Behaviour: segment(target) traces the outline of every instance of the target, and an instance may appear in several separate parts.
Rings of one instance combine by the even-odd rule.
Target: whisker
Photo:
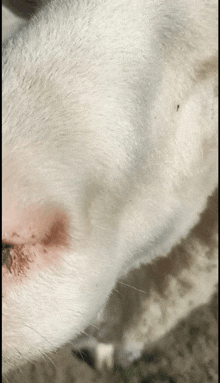
[[[52,346],[54,345],[45,337],[35,329],[31,327],[26,324],[24,325],[29,328],[33,331],[39,335],[44,339]]]
[[[90,334],[86,333],[85,331],[81,331],[80,333],[86,335],[88,337],[90,337]]]
[[[76,351],[80,354],[80,355],[84,363],[85,363],[84,356],[85,356],[85,352],[83,352],[83,351],[79,349],[79,350]]]
[[[100,330],[100,328],[93,324],[88,321],[84,320],[89,326],[93,327],[98,330]]]
[[[31,360],[27,357],[22,354],[15,346],[14,348],[21,357],[21,358],[25,359],[26,362],[27,360],[28,364]],[[19,371],[22,372],[22,368],[20,367],[19,366]],[[33,362],[33,363],[35,366],[37,365]]]
[[[123,298],[123,294],[118,290],[115,288],[113,288],[113,292],[114,291],[119,294],[121,298]]]
[[[135,287],[131,285],[118,281],[118,283],[119,283],[126,286],[131,288],[137,291],[142,292],[142,293],[147,294],[146,292]]]
[[[88,325],[93,327],[97,329],[98,330],[99,330],[101,329],[92,323],[84,319],[83,320],[84,322],[88,324]],[[74,312],[74,310],[70,309],[69,310],[70,312]]]
[[[48,353],[43,352],[43,356],[49,360],[56,369],[56,366],[52,359],[46,354]]]

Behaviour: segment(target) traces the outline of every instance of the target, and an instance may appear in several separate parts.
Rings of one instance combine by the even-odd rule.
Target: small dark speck
[[[177,108],[177,112],[179,109],[180,105],[178,103]]]
[[[13,232],[12,234],[12,238],[13,237],[17,236],[15,237],[21,237],[15,232]]]
[[[30,237],[34,239],[35,237],[36,239],[36,234],[35,236],[34,234]]]

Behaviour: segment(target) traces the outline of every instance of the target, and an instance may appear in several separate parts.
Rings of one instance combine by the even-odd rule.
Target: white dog
[[[54,349],[80,334],[96,317],[105,304],[117,280],[134,267],[149,262],[158,255],[165,255],[196,223],[217,183],[217,2],[201,0],[150,0],[53,0],[43,7],[29,22],[3,44],[3,194],[2,241],[11,246],[3,266],[3,365],[5,371],[39,355]]]

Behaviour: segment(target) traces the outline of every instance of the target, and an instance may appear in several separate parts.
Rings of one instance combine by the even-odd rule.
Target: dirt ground
[[[208,304],[200,307],[193,312],[186,318],[180,321],[175,328],[162,339],[152,348],[146,351],[139,360],[133,363],[130,367],[125,369],[115,366],[113,371],[108,371],[98,372],[87,364],[75,357],[71,351],[71,346],[66,346],[59,350],[56,355],[50,356],[51,360],[47,359],[36,364],[30,363],[20,371],[16,371],[7,376],[7,380],[3,379],[3,383],[49,383],[148,383],[217,383],[218,379],[218,336],[217,305],[218,301],[216,292]]]

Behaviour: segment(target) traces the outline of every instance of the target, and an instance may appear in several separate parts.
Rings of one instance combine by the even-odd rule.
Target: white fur
[[[40,10],[38,14],[10,40],[3,47],[3,238],[7,233],[8,214],[14,202],[27,209],[34,204],[58,207],[67,212],[70,223],[71,250],[62,254],[61,267],[52,267],[35,275],[33,279],[24,281],[3,298],[3,360],[6,370],[28,359],[54,349],[80,333],[96,316],[105,303],[118,278],[142,262],[150,262],[155,256],[166,254],[190,229],[198,220],[207,199],[217,185],[217,76],[216,72],[217,40],[217,3],[213,0],[173,0],[169,1],[93,0],[54,0]]]

